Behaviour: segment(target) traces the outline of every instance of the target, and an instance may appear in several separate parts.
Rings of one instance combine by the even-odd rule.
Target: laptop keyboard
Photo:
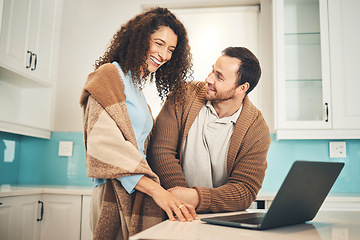
[[[246,216],[240,218],[234,219],[230,222],[242,223],[253,224],[260,224],[264,217],[264,214],[252,213],[248,214],[241,214]]]
[[[221,221],[225,221],[239,223],[256,224],[260,224],[265,215],[265,213],[243,213],[245,214],[240,214],[227,216],[217,217],[213,218]]]

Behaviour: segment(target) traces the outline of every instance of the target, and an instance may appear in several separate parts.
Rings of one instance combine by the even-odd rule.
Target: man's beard
[[[235,87],[225,92],[216,92],[216,94],[212,95],[210,95],[206,94],[205,96],[206,100],[211,101],[215,103],[217,103],[221,102],[226,101],[233,98],[235,94]]]

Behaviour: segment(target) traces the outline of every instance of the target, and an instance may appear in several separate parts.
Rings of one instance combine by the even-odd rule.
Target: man
[[[156,120],[151,141],[148,150],[148,161],[153,170],[159,177],[162,185],[178,198],[193,205],[199,213],[243,210],[250,206],[261,188],[267,166],[266,156],[271,142],[269,129],[261,113],[250,101],[247,95],[258,83],[261,73],[259,62],[252,52],[242,47],[229,47],[224,50],[213,66],[212,70],[204,82],[190,82],[187,87],[186,98],[182,102],[170,95],[163,107]]]

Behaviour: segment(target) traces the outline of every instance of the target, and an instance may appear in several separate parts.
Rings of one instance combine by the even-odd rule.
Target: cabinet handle
[[[37,63],[37,54],[33,54],[35,53],[31,54],[34,55],[35,58],[34,63],[34,67],[30,69],[33,71],[36,69]]]
[[[44,208],[44,203],[42,201],[38,201],[38,204],[41,204],[41,214],[40,218],[37,219],[38,222],[43,220]]]
[[[328,114],[329,116],[328,103],[325,103],[325,116],[326,114],[325,122],[328,122],[329,118]]]
[[[32,63],[32,57],[33,53],[31,51],[27,51],[27,52],[29,55],[29,63],[26,67],[26,68],[30,68]]]

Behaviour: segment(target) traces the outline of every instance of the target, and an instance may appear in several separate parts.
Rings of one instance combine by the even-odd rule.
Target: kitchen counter
[[[296,240],[309,239],[316,240],[341,239],[346,240],[359,239],[360,233],[360,212],[340,211],[333,212],[329,211],[319,211],[314,220],[304,224],[300,224],[289,226],[259,231],[257,230],[251,230],[233,227],[220,226],[208,224],[200,220],[191,222],[181,222],[177,221],[173,222],[168,220],[161,223],[150,228],[131,237],[130,240],[159,239],[215,240],[222,239],[232,240],[241,239],[245,240],[263,239],[273,240],[289,239]],[[200,215],[202,217],[226,215],[230,215],[235,213],[208,214]]]
[[[16,196],[36,194],[52,194],[73,195],[91,195],[93,187],[81,186],[74,186],[42,185],[0,185],[0,197],[5,197]]]

